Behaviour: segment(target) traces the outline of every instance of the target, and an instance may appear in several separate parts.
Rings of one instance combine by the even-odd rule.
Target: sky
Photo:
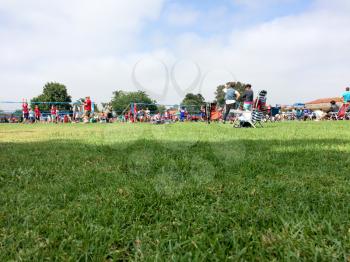
[[[0,101],[21,101],[23,97],[29,99],[40,94],[46,82],[58,82],[64,84],[74,99],[89,95],[97,102],[109,102],[115,90],[135,91],[144,90],[161,104],[178,104],[187,92],[202,93],[208,101],[213,100],[216,87],[229,81],[239,81],[252,84],[255,91],[266,89],[271,104],[291,104],[297,102],[305,102],[319,98],[339,96],[350,83],[350,15],[350,0],[344,0],[175,0],[43,0],[0,0]]]

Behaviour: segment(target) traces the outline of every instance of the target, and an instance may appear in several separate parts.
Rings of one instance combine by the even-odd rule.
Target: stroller
[[[234,124],[234,127],[239,128],[244,128],[251,127],[255,128],[259,127],[263,127],[262,122],[264,118],[266,111],[267,91],[264,90],[259,92],[258,98],[255,100],[254,104],[253,111],[241,111],[237,116],[236,120]]]

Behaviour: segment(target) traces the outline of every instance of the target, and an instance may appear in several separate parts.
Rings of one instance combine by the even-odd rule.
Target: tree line
[[[148,109],[153,112],[161,112],[165,111],[165,107],[157,104],[157,101],[153,99],[144,91],[133,91],[129,92],[120,90],[116,90],[113,94],[111,101],[107,103],[102,103],[103,107],[107,108],[108,107],[119,114],[126,110],[131,103],[138,103],[138,109]],[[71,110],[72,97],[68,93],[66,86],[62,84],[54,82],[48,82],[43,88],[43,92],[39,96],[32,98],[30,102],[32,107],[39,102],[48,102],[63,103],[57,106],[62,110]],[[179,105],[190,110],[197,111],[205,104],[205,99],[202,94],[187,93]],[[223,106],[225,101],[224,85],[221,85],[216,88],[215,97],[215,101],[218,105]],[[245,84],[237,81],[236,90],[242,93],[244,92]],[[41,110],[48,111],[50,108],[50,104],[37,104]],[[82,102],[83,98],[78,101]]]

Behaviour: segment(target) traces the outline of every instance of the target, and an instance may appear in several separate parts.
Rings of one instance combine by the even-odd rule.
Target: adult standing
[[[235,109],[236,102],[240,97],[240,93],[236,90],[234,89],[236,85],[236,83],[232,82],[228,82],[230,83],[227,83],[225,88],[224,91],[226,93],[225,98],[225,112],[223,120],[224,124],[225,124],[229,115],[231,110],[234,109]]]
[[[242,97],[244,101],[244,110],[249,111],[251,112],[254,99],[254,93],[250,84],[249,84],[245,86],[245,91]]]
[[[344,103],[346,104],[350,103],[350,87],[347,87],[346,90],[342,95]]]

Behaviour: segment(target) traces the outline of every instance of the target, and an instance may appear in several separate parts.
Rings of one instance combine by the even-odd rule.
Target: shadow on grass
[[[82,143],[78,141],[72,141],[52,140],[44,142],[14,143],[0,143],[2,171],[20,168],[26,168],[39,166],[44,167],[57,171],[73,168],[82,168],[86,171],[96,171],[108,167],[117,167],[121,172],[130,174],[139,165],[139,173],[150,174],[155,173],[172,162],[176,162],[178,171],[185,174],[188,167],[196,161],[210,164],[220,172],[242,175],[257,175],[261,173],[267,175],[287,172],[294,173],[300,172],[306,174],[313,173],[347,175],[347,168],[350,164],[350,151],[348,147],[349,141],[340,139],[316,139],[278,140],[242,140],[222,142],[204,142],[200,140],[193,144],[187,146],[187,141],[175,141],[139,140],[130,142],[107,144],[97,142],[93,144]]]
[[[348,165],[350,167],[349,141],[344,139],[333,139],[261,140],[234,140],[226,142],[212,142],[198,141],[186,147],[184,142],[141,140],[133,142],[106,144],[101,140],[92,144],[70,141],[55,140],[44,142],[20,143],[1,143],[0,198],[0,216],[1,234],[0,257],[2,261],[19,259],[36,260],[47,258],[62,260],[126,260],[143,259],[224,260],[228,258],[235,260],[311,260],[317,258],[328,260],[342,260],[350,252],[348,235],[350,206]]]

